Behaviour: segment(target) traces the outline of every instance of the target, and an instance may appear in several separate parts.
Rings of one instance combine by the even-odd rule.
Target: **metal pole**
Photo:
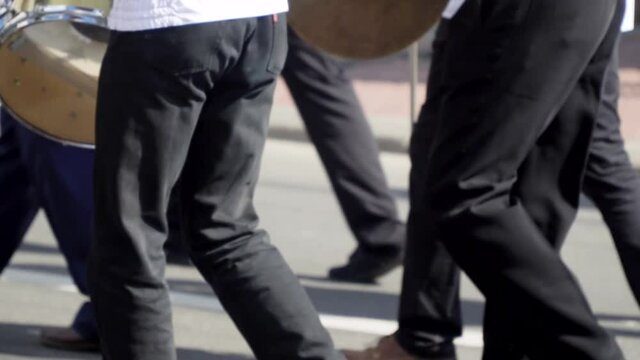
[[[410,120],[412,127],[417,120],[417,91],[419,71],[419,45],[417,41],[411,45],[409,49],[410,67]]]

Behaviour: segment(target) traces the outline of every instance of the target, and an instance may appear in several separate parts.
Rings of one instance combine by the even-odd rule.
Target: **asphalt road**
[[[263,226],[270,231],[273,242],[281,249],[314,301],[323,321],[339,347],[360,348],[371,344],[380,336],[391,332],[396,328],[395,318],[401,274],[399,269],[382,279],[381,284],[369,286],[333,283],[325,279],[327,268],[345,261],[354,244],[313,148],[309,144],[269,140],[256,202]],[[70,281],[45,218],[40,215],[27,235],[27,239],[0,280],[0,359],[100,359],[97,354],[56,351],[40,347],[38,343],[38,331],[43,326],[63,326],[69,323],[77,307],[83,300]],[[567,241],[563,255],[580,281],[600,321],[616,335],[628,359],[640,359],[640,314],[625,281],[608,232],[597,211],[585,202]],[[167,272],[174,306],[174,322],[179,360],[231,360],[252,359],[250,350],[222,309],[215,297],[193,268],[170,266]],[[465,278],[462,291],[466,335],[457,342],[460,360],[480,359],[482,344],[481,332],[483,297]],[[383,163],[402,216],[406,216],[408,159],[400,154],[384,154]]]

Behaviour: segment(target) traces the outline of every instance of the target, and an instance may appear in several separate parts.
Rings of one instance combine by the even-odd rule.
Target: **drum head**
[[[288,22],[300,37],[319,48],[335,55],[349,58],[362,59],[379,57],[399,51],[419,39],[439,18],[448,0],[291,0]]]
[[[0,45],[0,96],[5,107],[22,122],[35,131],[50,138],[67,144],[83,146],[92,146],[95,142],[95,112],[97,89],[97,82],[101,63],[106,49],[107,29],[101,26],[63,21],[41,22],[26,19],[22,21],[26,26],[13,26],[6,30],[3,37],[4,41]]]

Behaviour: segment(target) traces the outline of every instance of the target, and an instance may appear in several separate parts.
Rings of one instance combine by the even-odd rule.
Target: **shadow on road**
[[[596,317],[606,329],[610,331],[614,335],[620,337],[640,338],[640,316],[634,315],[627,315],[604,313],[596,313]]]
[[[354,289],[348,288],[346,283],[335,283],[325,278],[301,274],[297,276],[303,281],[303,285],[317,310],[321,313],[340,316],[359,317],[386,320],[396,320],[398,307],[398,295],[389,293],[382,293],[376,290],[376,286],[370,286],[371,290],[363,289],[363,285]],[[169,286],[172,291],[205,296],[215,296],[209,285],[203,280],[186,280],[168,279]],[[482,325],[484,306],[482,302],[462,299],[462,310],[466,325]],[[11,268],[49,274],[68,275],[66,268],[60,266],[35,264],[13,264]]]
[[[357,317],[385,320],[397,320],[398,296],[394,294],[377,292],[372,285],[371,292],[361,288],[355,289],[347,289],[343,283],[338,287],[322,286],[306,283],[302,284],[319,313],[342,316]],[[169,280],[169,285],[172,291],[214,296],[212,290],[204,281],[180,280]],[[482,325],[484,303],[462,299],[462,309],[466,325]],[[307,275],[297,275],[301,280],[322,281],[331,282],[326,279]]]
[[[17,269],[21,270],[39,272],[39,273],[57,275],[62,275],[69,276],[69,273],[66,267],[62,266],[53,265],[33,264],[11,264],[10,269]]]
[[[86,352],[71,352],[47,348],[40,345],[38,341],[40,326],[35,324],[0,323],[0,358],[7,356],[23,357],[31,359],[49,359],[53,360],[57,359],[72,360],[78,359],[97,360],[101,358],[98,353]],[[237,354],[215,353],[196,349],[182,348],[177,348],[178,359],[183,360],[250,360],[254,358]]]
[[[50,349],[41,346],[38,341],[40,325],[30,324],[0,323],[0,359],[5,355],[20,356],[32,358],[53,359],[99,359],[98,354],[88,353],[75,353]]]
[[[20,251],[25,251],[42,254],[60,254],[60,250],[56,247],[47,245],[31,243],[24,242],[20,247]]]
[[[310,275],[301,274],[297,276],[303,281],[303,285],[319,313],[341,316],[356,317],[393,321],[397,319],[398,301],[398,295],[391,293],[384,293],[377,291],[377,287],[372,285],[369,290],[367,286],[357,285],[357,288],[345,288],[345,283],[336,284],[326,278]],[[616,336],[640,338],[640,316],[620,314],[600,313],[595,315],[603,326]],[[5,344],[18,344],[27,342],[32,344],[37,344],[37,327],[11,324],[0,324],[0,354],[7,349],[22,348],[23,346],[13,346],[5,347]],[[169,286],[172,291],[189,294],[216,297],[207,282],[195,280],[168,279]],[[461,305],[465,325],[482,326],[484,309],[484,302],[462,299]],[[66,268],[61,266],[34,264],[13,264],[11,268],[50,274],[67,275]],[[198,350],[180,349],[185,354],[183,359],[205,359],[236,360],[249,359],[238,355],[215,354],[203,353]],[[19,341],[14,341],[8,338],[16,336],[20,337]],[[81,359],[87,357],[62,357],[72,359]],[[16,326],[17,330],[7,330],[12,326]],[[37,352],[31,355],[38,356]]]
[[[596,316],[599,321],[607,321],[628,322],[637,322],[640,326],[640,316],[626,315],[611,314],[603,313],[597,313]]]
[[[251,360],[255,358],[249,357],[244,355],[232,354],[226,354],[214,353],[200,350],[192,349],[179,348],[177,351],[177,355],[178,359],[183,360],[247,360]]]

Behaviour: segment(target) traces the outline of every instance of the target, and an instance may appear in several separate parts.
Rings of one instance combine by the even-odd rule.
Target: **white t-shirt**
[[[627,0],[626,3],[626,11],[622,26],[622,31],[630,31],[634,29],[635,21],[635,0]]]
[[[630,31],[634,29],[635,19],[635,0],[626,0],[626,10],[624,19],[622,25],[622,31]],[[464,3],[466,0],[449,0],[448,4],[443,12],[442,17],[446,19],[449,19],[453,17]]]
[[[284,12],[288,10],[288,0],[114,0],[108,20],[109,28],[120,31],[134,31],[192,24],[260,16]]]
[[[449,0],[449,1],[442,14],[443,19],[451,19],[457,12],[463,4],[464,4],[465,0]]]

